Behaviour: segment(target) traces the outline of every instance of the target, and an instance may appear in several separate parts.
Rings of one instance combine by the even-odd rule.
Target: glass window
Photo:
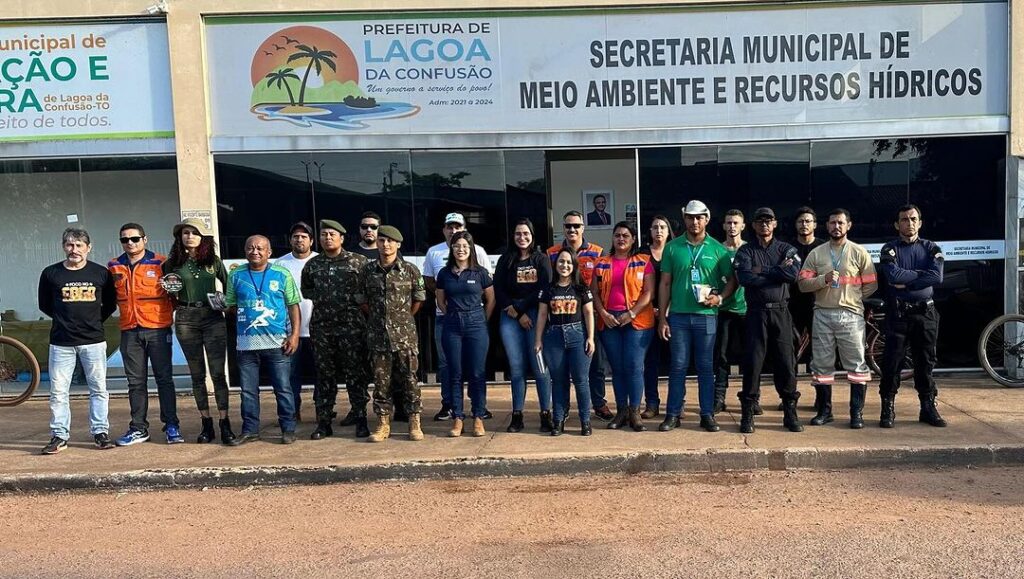
[[[543,248],[549,246],[552,238],[548,207],[547,177],[545,167],[545,151],[504,151],[505,185],[507,204],[507,230],[510,234],[516,221],[522,218],[528,218],[533,222],[537,245]],[[494,246],[485,246],[493,254],[502,253],[507,250],[509,235],[501,243]]]
[[[669,218],[676,234],[682,233],[681,209],[689,199],[701,199],[707,202],[718,197],[718,148],[714,146],[689,146],[685,147],[650,148],[639,149],[640,210],[641,214],[639,230],[646,233],[653,217],[659,213]]]
[[[476,241],[491,253],[507,243],[507,210],[505,196],[505,176],[501,151],[467,151],[463,152],[412,152],[412,172],[402,171],[402,179],[413,186],[413,207],[416,225],[414,246],[415,254],[425,254],[429,247],[443,240],[442,230],[445,217],[449,212],[459,212],[465,216],[468,228]]]
[[[228,259],[244,259],[244,243],[247,237],[254,234],[261,234],[270,237],[273,255],[281,255],[289,251],[288,231],[293,223],[301,220],[311,224],[315,221],[313,206],[313,180],[320,178],[319,167],[314,165],[312,155],[303,153],[224,155],[215,157],[215,173],[221,256]]]
[[[411,244],[415,229],[412,210],[412,191],[402,176],[410,173],[410,158],[407,152],[358,152],[314,155],[313,162],[317,169],[314,185],[315,214],[317,219],[336,219],[347,229],[346,246],[353,247],[359,242],[359,224],[362,213],[372,211],[381,216],[382,223],[397,227],[406,239],[403,245],[403,254],[414,255]]]
[[[709,232],[719,240],[724,235],[720,225],[725,211],[735,208],[743,212],[748,223],[757,207],[770,206],[776,213],[780,222],[778,233],[780,238],[792,238],[792,216],[798,207],[806,204],[810,197],[809,184],[809,163],[810,149],[808,143],[784,143],[780,144],[738,145],[720,146],[718,155],[720,182],[718,196],[709,202],[705,200],[712,212],[714,225],[709,226]],[[754,239],[749,224],[743,238],[749,240]]]
[[[852,141],[814,142],[811,147],[812,205],[818,213],[819,235],[826,236],[827,212],[839,206],[850,211],[854,225],[849,238],[861,243],[880,243],[894,237],[893,221],[898,208],[908,202],[908,162],[900,147],[887,140],[856,140]]]

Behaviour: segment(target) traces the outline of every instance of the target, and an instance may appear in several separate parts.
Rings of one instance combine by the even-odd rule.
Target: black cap
[[[310,237],[314,237],[314,231],[310,225],[303,221],[299,221],[292,225],[289,231],[289,236],[293,235],[297,230],[302,230],[306,232]]]
[[[776,215],[772,209],[768,207],[761,207],[755,210],[753,217],[753,220],[758,221],[756,220],[767,218],[774,220],[776,219]]]

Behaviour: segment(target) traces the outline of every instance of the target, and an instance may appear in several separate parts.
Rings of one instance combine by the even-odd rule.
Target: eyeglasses
[[[375,224],[360,224],[360,229],[365,230],[377,230],[379,226]]]
[[[579,223],[563,223],[563,227],[567,229],[579,229],[583,227],[583,224]]]
[[[133,243],[138,243],[142,240],[142,236],[133,236],[129,237],[120,237],[120,244],[126,244],[130,242]]]

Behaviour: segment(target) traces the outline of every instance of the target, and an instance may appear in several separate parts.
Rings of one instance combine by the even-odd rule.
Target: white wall
[[[556,243],[562,241],[562,214],[573,209],[580,210],[585,214],[593,210],[592,206],[583,207],[583,190],[610,189],[614,194],[614,207],[610,205],[608,209],[613,214],[613,222],[625,219],[625,204],[638,205],[635,171],[635,161],[632,150],[628,150],[628,157],[612,158],[561,160],[551,160],[550,166],[551,210],[552,227]],[[611,228],[599,229],[588,227],[584,233],[586,239],[597,243],[608,249],[611,245]]]

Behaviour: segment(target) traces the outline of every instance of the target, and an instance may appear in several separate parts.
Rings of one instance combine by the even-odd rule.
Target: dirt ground
[[[1024,470],[980,469],[728,473],[703,475],[623,475],[396,482],[308,487],[221,489],[186,491],[10,495],[0,497],[0,575],[7,577],[317,577],[321,576],[404,577],[1013,577],[1024,577]]]

